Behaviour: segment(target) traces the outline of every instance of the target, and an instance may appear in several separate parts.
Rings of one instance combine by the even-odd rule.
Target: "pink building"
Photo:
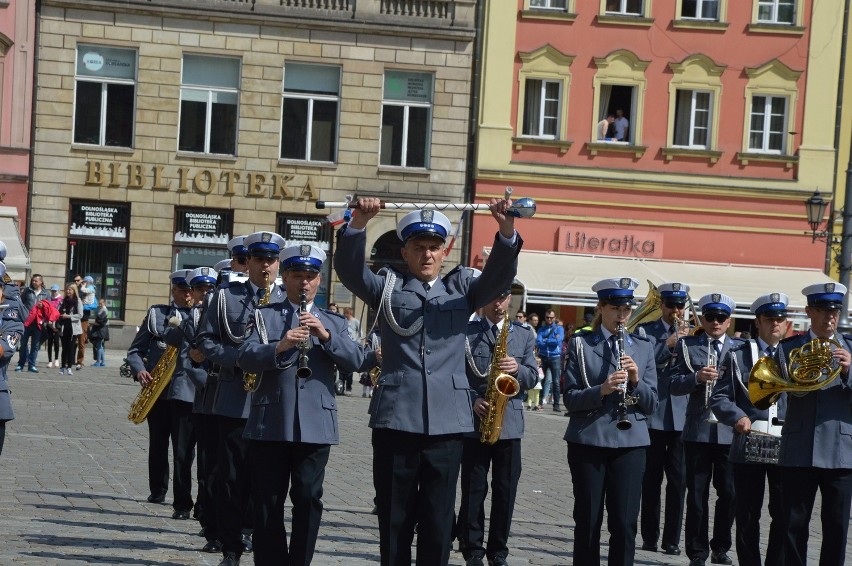
[[[36,25],[34,0],[0,0],[0,240],[5,242],[9,250],[6,261],[10,275],[15,279],[24,279],[30,266],[21,239],[26,237],[31,149],[31,126]]]
[[[692,284],[696,299],[706,292],[721,291],[734,297],[742,314],[757,295],[774,290],[786,291],[800,307],[800,284],[824,279],[825,248],[806,239],[805,201],[815,189],[831,194],[835,167],[834,128],[840,49],[839,37],[829,31],[843,18],[841,4],[794,0],[517,0],[515,10],[485,9],[476,173],[477,200],[499,195],[510,184],[516,195],[536,198],[540,214],[521,225],[526,242],[518,278],[530,302],[558,307],[588,307],[595,301],[588,287],[597,278],[629,275],[658,284],[669,278]],[[478,214],[474,219],[471,258],[477,265],[493,238],[493,222]],[[582,311],[566,308],[562,318],[582,320]]]

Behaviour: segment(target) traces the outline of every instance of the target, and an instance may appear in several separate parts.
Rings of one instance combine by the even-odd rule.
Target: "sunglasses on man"
[[[720,313],[711,313],[703,316],[704,319],[710,322],[714,322],[723,323],[729,318],[729,315],[724,314]]]
[[[686,305],[682,302],[679,302],[667,301],[664,303],[667,308],[672,309],[684,309]]]
[[[232,259],[241,265],[246,265],[248,262],[248,257],[246,256],[236,256],[232,258]]]

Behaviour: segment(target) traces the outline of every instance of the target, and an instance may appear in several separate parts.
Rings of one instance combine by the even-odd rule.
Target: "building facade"
[[[742,313],[756,296],[774,289],[786,291],[800,308],[800,284],[823,280],[825,253],[802,234],[807,230],[804,201],[816,189],[831,190],[837,160],[834,142],[843,5],[807,0],[517,0],[514,10],[485,9],[482,100],[478,121],[476,193],[478,200],[502,193],[504,185],[513,185],[515,195],[533,197],[539,205],[534,229],[527,228],[518,279],[532,303],[555,306],[572,323],[595,302],[589,286],[597,278],[629,275],[657,284],[669,279],[689,282],[695,299],[712,290],[732,294]],[[479,215],[474,220],[471,255],[480,262],[494,235]],[[508,93],[505,97],[487,96],[494,91]]]
[[[32,226],[30,237],[34,267],[50,278],[67,278],[76,273],[92,275],[115,320],[138,325],[150,304],[169,299],[168,272],[178,268],[212,265],[225,256],[228,238],[260,230],[275,230],[292,242],[312,241],[333,253],[332,231],[316,201],[341,201],[350,193],[399,200],[458,201],[464,193],[474,26],[474,0],[375,0],[131,1],[43,1],[41,14],[32,211],[42,221]],[[397,217],[388,213],[367,236],[375,258],[382,256]],[[354,304],[351,295],[326,272],[319,303]]]
[[[35,2],[23,0],[0,1],[0,239],[6,243],[8,250],[6,262],[9,275],[17,280],[24,280],[30,266],[23,240],[26,236],[28,219],[28,189],[30,170],[31,124],[33,91],[33,72],[36,30],[35,13]]]

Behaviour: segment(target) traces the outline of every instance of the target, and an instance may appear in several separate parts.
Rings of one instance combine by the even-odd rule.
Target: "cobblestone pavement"
[[[6,443],[0,462],[0,531],[3,535],[0,565],[99,564],[218,564],[220,556],[199,552],[204,541],[197,536],[198,522],[171,520],[171,507],[147,503],[146,450],[147,426],[133,426],[125,416],[138,387],[117,375],[123,352],[107,351],[107,368],[86,367],[72,376],[63,376],[40,360],[38,374],[10,371],[16,420],[8,423]],[[510,543],[512,564],[555,565],[570,564],[573,521],[571,484],[562,437],[567,421],[559,412],[528,413],[523,468]],[[366,412],[368,399],[361,398],[357,383],[355,394],[338,400],[342,443],[332,449],[325,482],[325,509],[314,564],[321,566],[377,563],[378,537],[376,518],[372,514],[371,448]],[[687,564],[686,557],[672,558],[638,550],[636,564]],[[816,564],[820,539],[817,507],[811,533],[811,560]],[[453,552],[450,564],[463,565],[462,555]],[[249,554],[242,562],[252,564]]]

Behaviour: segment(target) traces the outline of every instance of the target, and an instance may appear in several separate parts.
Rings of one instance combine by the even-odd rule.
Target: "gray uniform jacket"
[[[707,335],[702,334],[698,336],[686,336],[677,341],[668,371],[671,395],[689,396],[686,411],[686,419],[682,434],[682,441],[729,445],[732,441],[732,427],[721,423],[715,424],[706,421],[710,416],[710,411],[706,406],[706,385],[702,382],[698,382],[696,375],[707,363]],[[718,362],[720,375],[724,373],[726,356],[730,349],[743,343],[741,339],[725,336]]]
[[[669,431],[683,431],[687,402],[686,396],[672,396],[670,390],[670,379],[666,369],[672,356],[672,351],[665,345],[669,335],[661,318],[638,326],[635,332],[641,336],[649,338],[653,346],[657,370],[658,382],[657,390],[659,401],[657,408],[648,418],[648,426],[650,430]]]
[[[189,351],[195,342],[195,337],[204,306],[198,305],[191,307],[189,315],[183,321],[180,326],[182,333],[180,337],[182,340],[180,348],[179,361],[186,375],[195,387],[192,413],[211,414],[212,404],[205,408],[205,395],[208,382],[208,364],[206,360],[200,364],[194,363],[189,355]]]
[[[253,313],[257,305],[257,299],[249,282],[234,281],[216,290],[202,320],[197,341],[199,348],[211,365],[211,370],[218,374],[215,385],[212,414],[233,418],[249,418],[249,401],[243,385],[243,369],[237,367],[238,359],[238,350],[245,337],[247,324],[251,321]],[[286,294],[282,286],[274,285],[271,292],[270,304],[285,302]]]
[[[848,376],[841,375],[826,387],[800,396],[789,395],[782,435],[782,440],[779,466],[810,467],[830,469],[852,468],[852,393]],[[809,333],[781,340],[776,355],[786,378],[790,352],[815,338]],[[835,339],[848,351],[852,351],[852,337],[835,335]]]
[[[150,308],[139,329],[127,353],[127,359],[135,376],[140,371],[152,371],[169,344],[178,347],[183,339],[179,329],[170,327],[167,320],[176,315],[183,318],[188,314],[187,309],[178,309],[172,305],[155,305]],[[164,399],[172,399],[193,403],[195,391],[193,384],[186,375],[179,358],[178,363],[167,388],[160,397]]]
[[[20,318],[20,313],[17,307],[17,301],[9,301],[10,306],[0,313],[0,345],[3,351],[0,357],[0,421],[7,421],[15,419],[11,403],[11,393],[7,373],[8,364],[15,353],[22,337],[24,329],[23,323]]]
[[[249,333],[239,350],[239,362],[246,372],[256,373],[260,382],[258,390],[251,394],[251,409],[243,434],[245,438],[255,440],[297,442],[328,445],[339,443],[337,408],[334,394],[335,366],[342,372],[353,372],[363,364],[365,353],[364,348],[349,338],[345,320],[342,316],[313,307],[311,313],[319,319],[331,335],[331,339],[324,344],[312,335],[307,353],[311,377],[299,379],[296,375],[299,364],[299,348],[292,348],[279,354],[275,352],[279,339],[291,328],[298,325],[298,317],[289,301],[259,308],[253,317],[262,317],[263,333],[260,329],[260,321],[250,325]]]
[[[514,247],[507,245],[497,238],[481,275],[477,278],[469,268],[456,268],[434,283],[427,294],[421,281],[410,275],[395,272],[397,279],[390,297],[392,314],[401,327],[408,328],[422,317],[423,327],[411,336],[400,336],[390,326],[384,312],[380,322],[383,354],[381,375],[371,401],[369,426],[429,435],[456,434],[474,430],[471,394],[466,373],[464,347],[468,321],[472,312],[492,300],[511,285],[517,270],[517,257],[523,243],[518,234]],[[377,310],[380,304],[386,276],[373,273],[365,263],[365,231],[344,235],[345,226],[339,233],[337,250],[334,255],[334,267],[342,283],[362,300]]]
[[[615,392],[606,396],[601,396],[601,388],[608,375],[616,370],[616,359],[600,328],[592,331],[584,331],[574,335],[569,343],[564,374],[565,390],[563,397],[566,409],[570,412],[570,420],[563,439],[569,442],[608,448],[620,448],[646,446],[651,443],[647,425],[648,415],[652,414],[658,405],[656,368],[653,349],[650,341],[635,335],[628,335],[624,345],[625,353],[633,359],[639,370],[640,378],[635,388],[628,384],[628,394],[638,395],[638,403],[626,407],[627,417],[633,425],[629,430],[619,430],[616,426],[622,394]]]
[[[538,377],[538,367],[534,356],[535,336],[520,325],[511,322],[507,338],[506,353],[517,361],[519,368],[515,377],[520,385],[519,394],[508,400],[504,414],[499,440],[522,439],[524,432],[524,409],[522,400],[524,391],[534,386]],[[482,320],[468,323],[467,336],[471,354],[467,367],[467,375],[470,386],[476,393],[477,397],[485,398],[488,383],[489,369],[493,356],[496,340],[491,328],[491,323],[484,317]],[[479,438],[480,419],[474,414],[475,431],[465,435]],[[472,361],[476,368],[470,367]]]
[[[719,378],[711,396],[710,405],[719,422],[732,427],[743,417],[747,416],[753,424],[758,421],[769,421],[769,410],[759,410],[749,400],[748,385],[750,371],[756,360],[753,356],[753,347],[759,359],[761,355],[755,340],[749,340],[730,348],[722,364],[725,369]],[[745,443],[747,436],[734,430],[729,458],[732,463],[745,463]],[[782,394],[776,404],[778,421],[784,421],[787,400],[786,394]]]

